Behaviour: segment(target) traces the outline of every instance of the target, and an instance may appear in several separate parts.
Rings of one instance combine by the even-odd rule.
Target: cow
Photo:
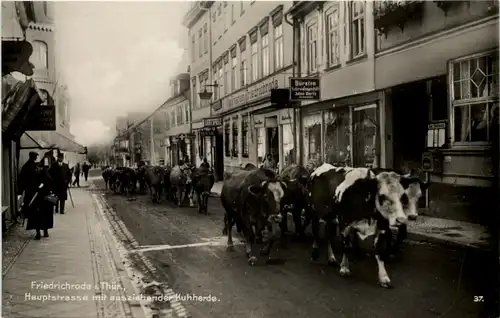
[[[282,200],[281,205],[283,221],[280,227],[283,235],[288,231],[287,217],[288,211],[291,210],[295,227],[295,232],[296,238],[301,239],[304,237],[304,231],[309,222],[309,213],[307,213],[309,196],[308,198],[307,186],[310,175],[306,168],[296,164],[292,164],[289,166],[284,168],[280,174],[279,178],[287,185],[284,192],[284,196]],[[302,213],[303,209],[306,213],[306,217],[305,224],[302,224]]]
[[[136,169],[136,178],[139,184],[139,193],[144,194],[144,193],[146,190],[146,171],[148,166],[144,165],[142,165]]]
[[[351,242],[355,236],[362,240],[374,235],[375,257],[378,267],[378,280],[381,287],[387,288],[391,287],[391,282],[386,270],[384,262],[388,255],[388,245],[391,238],[388,234],[389,226],[396,226],[406,223],[407,217],[403,209],[402,197],[406,193],[402,184],[407,182],[404,177],[394,172],[383,172],[376,174],[367,168],[336,167],[326,163],[320,166],[311,174],[309,186],[310,209],[312,220],[313,244],[312,259],[317,260],[319,256],[319,222],[322,218],[326,224],[326,233],[328,253],[328,264],[337,265],[337,261],[333,252],[337,226],[340,234],[342,259],[340,265],[340,276],[350,276],[349,259],[351,248]]]
[[[116,167],[116,168],[111,170],[110,172],[110,176],[109,181],[110,188],[115,194],[119,192],[120,188],[120,179],[119,177],[121,173],[123,168],[121,167]]]
[[[198,203],[198,210],[199,214],[204,213],[208,215],[208,199],[210,195],[211,190],[215,182],[215,178],[212,170],[208,168],[204,167],[199,167],[193,172],[193,176],[192,181],[193,190],[196,194],[196,198]]]
[[[257,166],[251,163],[247,163],[244,167],[243,170],[250,171],[258,168],[257,167]]]
[[[186,164],[181,166],[177,165],[173,167],[169,177],[171,185],[171,190],[173,191],[174,199],[179,207],[183,203],[187,196],[190,202],[190,207],[194,206],[192,199],[191,183],[192,181],[191,177],[192,173],[191,167]]]
[[[157,166],[147,166],[143,169],[145,169],[145,175],[146,185],[148,186],[149,190],[153,203],[160,203],[161,199],[162,192],[164,180],[164,168]]]
[[[261,256],[268,256],[271,250],[276,234],[276,226],[281,223],[282,219],[280,211],[280,203],[284,193],[285,184],[279,181],[276,175],[273,171],[262,168],[238,171],[224,181],[220,198],[223,206],[225,210],[223,234],[227,234],[227,245],[229,250],[233,247],[232,232],[233,225],[235,224],[239,233],[243,232],[245,239],[245,250],[249,265],[255,265],[257,258],[251,255],[253,244],[257,235],[262,234],[264,238],[267,242],[260,252]],[[266,235],[271,231],[271,235]],[[255,233],[253,229],[255,226]]]
[[[137,180],[136,179],[135,170],[129,167],[123,167],[120,172],[119,177],[118,175],[120,186],[120,191],[121,193],[126,195],[129,200],[130,198],[130,194],[136,192],[136,184]]]
[[[405,190],[405,194],[402,198],[403,209],[408,218],[409,221],[415,221],[418,216],[418,203],[424,191],[431,185],[429,181],[423,182],[417,177],[415,177],[413,171],[407,174],[404,174],[398,171],[392,169],[378,168],[373,168],[372,171],[377,175],[383,172],[395,172],[403,176],[401,183]],[[391,251],[397,249],[407,237],[407,224],[400,224],[397,228],[396,244],[390,246]],[[389,227],[388,231],[391,236],[392,234],[391,230]]]

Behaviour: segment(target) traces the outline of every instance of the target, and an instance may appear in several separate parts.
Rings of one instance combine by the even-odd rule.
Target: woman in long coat
[[[43,230],[44,237],[49,237],[48,230],[53,228],[54,219],[53,218],[53,205],[44,199],[52,192],[53,182],[48,171],[48,167],[44,165],[41,161],[37,167],[33,184],[37,188],[33,190],[38,193],[32,204],[27,209],[27,216],[28,220],[26,230],[36,230],[36,234],[35,239],[38,240],[41,238],[41,230]]]

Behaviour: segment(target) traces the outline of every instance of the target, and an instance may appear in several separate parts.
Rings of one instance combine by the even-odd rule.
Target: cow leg
[[[330,265],[337,266],[338,262],[335,256],[334,251],[334,245],[335,239],[337,235],[337,224],[335,224],[331,219],[326,225],[327,246],[328,256],[328,264]]]
[[[348,228],[341,232],[341,246],[342,258],[340,266],[340,270],[339,272],[341,276],[350,276],[351,272],[350,273],[348,254],[349,256],[351,244],[350,240],[351,234],[352,229],[349,226]]]
[[[225,231],[227,235],[227,249],[229,250],[233,250],[233,246],[234,246],[232,238],[232,228],[233,224],[232,219],[228,213],[227,212],[224,218],[225,227]]]
[[[183,198],[182,195],[183,195],[181,187],[177,187],[177,192],[178,206],[180,207],[182,203],[183,199],[182,201]]]
[[[318,259],[320,255],[319,247],[320,235],[320,221],[318,216],[314,215],[312,218],[312,226],[313,242],[311,259],[314,261],[318,260]]]
[[[252,245],[254,237],[253,231],[251,226],[245,226],[243,230],[245,238],[245,252],[248,260],[248,264],[251,265],[255,265],[257,261],[256,257],[251,255],[252,251]]]
[[[193,187],[189,186],[188,187],[187,193],[189,200],[189,205],[191,208],[194,207],[193,197],[193,193],[194,191]]]
[[[196,198],[198,206],[198,213],[203,213],[203,206],[202,195],[201,193],[197,191],[196,194]]]
[[[375,258],[377,262],[378,270],[378,278],[380,286],[384,288],[391,288],[391,282],[386,270],[384,261],[387,259],[388,245],[388,236],[385,230],[379,230],[376,234],[374,239],[375,249]]]
[[[208,205],[209,193],[207,192],[205,192],[202,199],[203,200],[203,204],[204,210],[206,215],[208,215]]]
[[[396,238],[396,242],[395,247],[398,248],[403,242],[407,237],[408,233],[406,224],[403,224],[398,226],[398,232]]]
[[[304,236],[304,226],[302,223],[302,212],[303,208],[301,204],[296,206],[295,205],[292,213],[295,227],[295,233],[296,237],[300,240],[302,240]]]

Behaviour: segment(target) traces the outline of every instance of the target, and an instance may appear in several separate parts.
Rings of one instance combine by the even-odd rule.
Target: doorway
[[[421,81],[398,86],[393,88],[392,99],[393,121],[393,140],[394,162],[394,168],[408,174],[413,169],[419,169],[421,166],[421,158],[422,154],[426,149],[426,140],[429,112],[429,102],[426,81]]]
[[[266,157],[268,155],[267,154],[271,154],[273,159],[276,164],[279,162],[279,142],[278,131],[278,127],[273,127],[269,128],[266,128],[267,132],[267,147],[268,151],[266,153]]]
[[[218,181],[222,181],[223,179],[224,167],[224,152],[223,145],[224,147],[222,132],[218,130],[217,131],[214,138],[215,138],[215,163],[214,168],[217,182]]]

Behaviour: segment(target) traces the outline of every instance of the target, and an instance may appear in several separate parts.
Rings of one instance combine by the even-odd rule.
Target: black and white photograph
[[[500,317],[500,235],[499,0],[452,1],[375,0],[313,1],[53,1],[2,1],[2,132],[1,153],[2,249],[1,318],[21,318],[496,318]]]

